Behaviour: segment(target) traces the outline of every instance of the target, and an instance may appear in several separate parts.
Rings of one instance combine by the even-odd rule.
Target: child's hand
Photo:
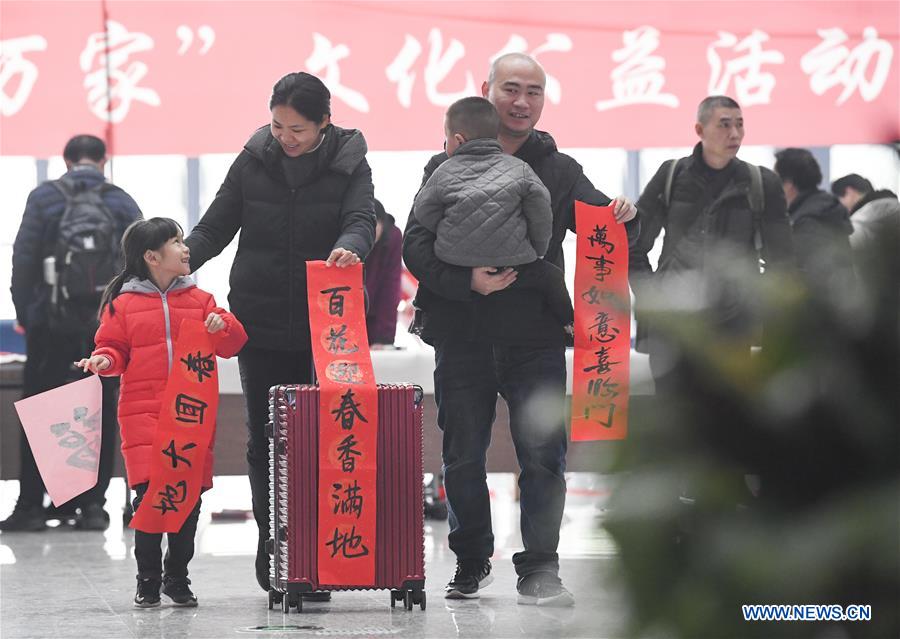
[[[213,312],[209,314],[205,321],[205,325],[209,333],[212,334],[217,332],[225,328],[225,323],[222,317],[218,314]]]
[[[89,358],[85,358],[75,363],[77,367],[81,368],[86,372],[90,372],[96,374],[109,368],[111,365],[109,358],[103,355],[94,355]]]

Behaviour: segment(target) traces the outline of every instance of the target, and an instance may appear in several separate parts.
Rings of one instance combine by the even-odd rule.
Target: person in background
[[[367,332],[370,346],[375,349],[391,347],[394,343],[397,325],[398,307],[401,295],[402,257],[402,233],[396,225],[393,217],[386,212],[381,202],[374,200],[376,218],[375,243],[365,261],[365,287],[368,298],[368,305],[366,315]]]
[[[832,182],[831,191],[849,211],[853,230],[850,236],[850,244],[856,254],[863,252],[887,238],[900,238],[900,203],[896,194],[887,189],[876,190],[869,180],[857,174],[850,174]]]
[[[45,261],[55,255],[61,219],[67,208],[66,188],[71,193],[94,191],[98,193],[106,210],[100,215],[110,215],[113,222],[111,242],[118,246],[127,226],[142,217],[140,209],[132,197],[122,189],[106,182],[103,171],[107,160],[105,143],[94,135],[76,135],[68,141],[62,154],[68,171],[58,180],[44,182],[29,194],[19,230],[14,243],[11,291],[18,325],[25,333],[27,359],[24,368],[23,397],[30,397],[80,378],[82,373],[72,366],[73,360],[92,349],[100,294],[106,281],[100,282],[100,290],[78,303],[74,313],[80,319],[60,322],[53,307],[53,283],[47,281]],[[26,437],[22,431],[20,443],[20,491],[13,513],[0,524],[0,531],[44,531],[48,518],[66,520],[73,516],[77,529],[105,531],[109,524],[109,515],[104,509],[106,492],[112,475],[117,427],[115,410],[119,386],[117,378],[102,379],[103,411],[97,483],[93,488],[59,508],[45,509],[44,502],[45,488]],[[58,277],[60,264],[53,263],[52,276]]]
[[[809,150],[800,148],[787,148],[777,152],[774,170],[781,180],[791,222],[794,247],[798,266],[812,285],[830,285],[837,294],[853,284],[853,261],[848,238],[853,230],[846,209],[833,194],[818,188],[822,180],[822,174],[818,162]]]

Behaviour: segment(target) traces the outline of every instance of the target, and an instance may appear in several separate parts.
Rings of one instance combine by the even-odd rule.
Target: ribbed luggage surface
[[[411,385],[378,385],[377,494],[375,584],[365,588],[317,582],[317,486],[319,443],[319,388],[311,385],[285,385],[271,388],[270,395],[272,433],[270,456],[270,477],[271,535],[274,540],[271,584],[280,592],[315,590],[381,589],[421,589],[424,585],[423,471],[421,388]]]

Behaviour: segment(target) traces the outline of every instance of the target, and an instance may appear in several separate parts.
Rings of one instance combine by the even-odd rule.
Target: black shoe
[[[60,525],[71,525],[75,523],[76,519],[76,507],[71,500],[59,507],[52,504],[45,510],[45,520],[58,520]]]
[[[312,591],[310,592],[300,593],[304,601],[317,602],[327,602],[331,601],[332,595],[331,591]]]
[[[173,601],[175,605],[185,607],[196,607],[198,604],[196,597],[189,587],[190,581],[187,577],[179,578],[172,578],[164,577],[162,592]]]
[[[158,607],[160,604],[160,580],[155,578],[143,578],[137,577],[137,591],[134,600],[134,606],[138,608],[145,608]]]
[[[75,520],[75,529],[98,531],[105,531],[109,525],[109,516],[100,504],[92,503],[80,509]]]
[[[17,504],[10,516],[6,519],[0,522],[0,531],[9,532],[32,532],[45,530],[47,527],[46,522],[45,509],[41,506],[29,506],[21,507]]]
[[[454,577],[447,585],[445,589],[445,597],[449,599],[467,599],[479,597],[479,590],[492,583],[491,566],[490,560],[464,559],[458,559],[456,571]]]
[[[517,603],[523,605],[530,605],[556,607],[567,607],[574,606],[574,595],[563,586],[561,581],[555,574],[547,572],[538,572],[519,578],[517,584],[518,597]]]
[[[255,563],[255,570],[257,582],[262,589],[267,592],[270,590],[270,557],[266,550],[266,539],[260,538],[258,542],[258,546]]]

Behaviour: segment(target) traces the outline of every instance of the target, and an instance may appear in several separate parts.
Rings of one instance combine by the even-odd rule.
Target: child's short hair
[[[457,101],[450,106],[446,114],[447,127],[450,134],[460,133],[468,140],[480,138],[489,138],[496,139],[499,133],[500,123],[499,115],[493,104],[483,97],[467,97]]]

